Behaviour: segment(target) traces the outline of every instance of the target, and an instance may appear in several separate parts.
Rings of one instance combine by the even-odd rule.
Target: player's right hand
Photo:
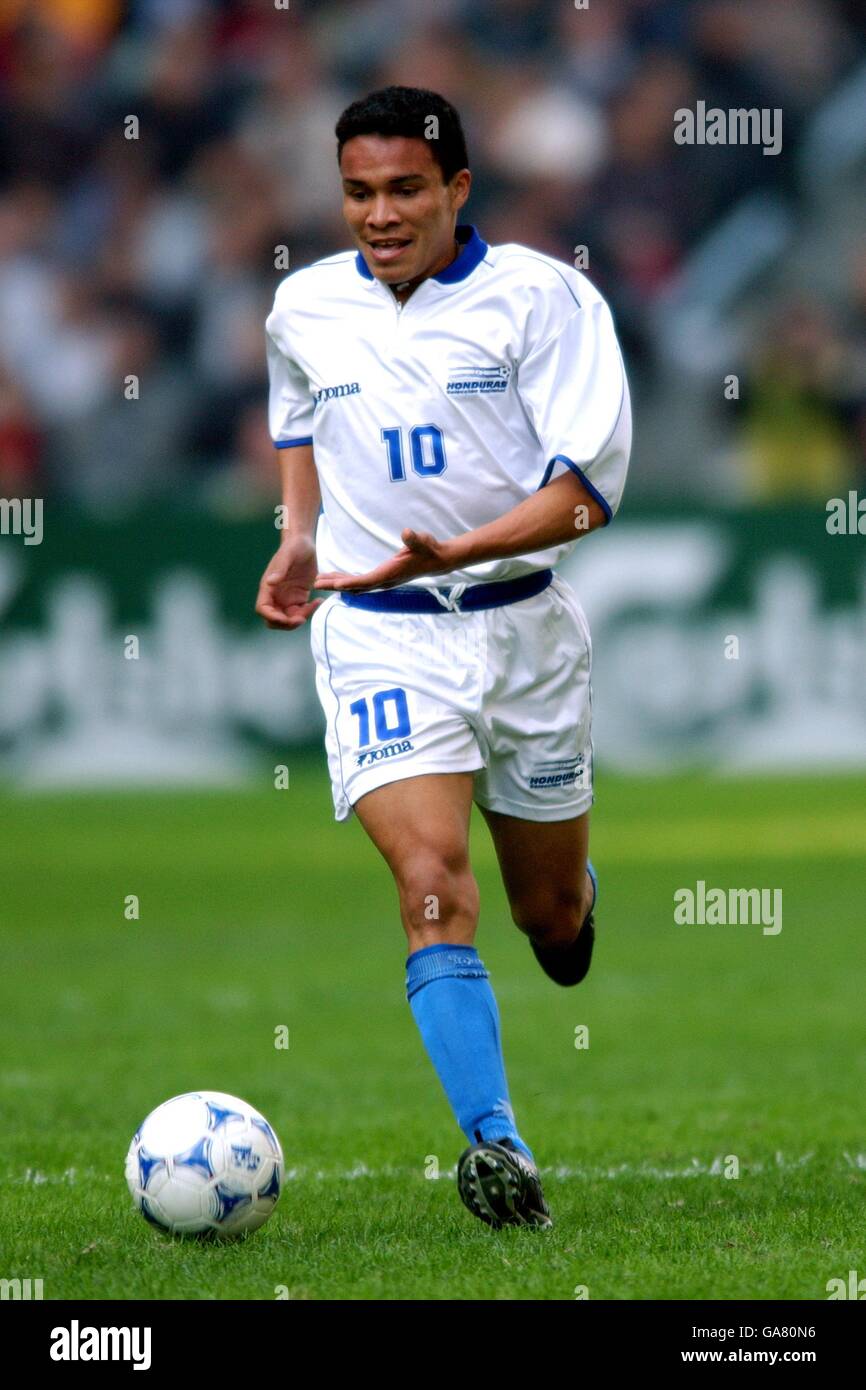
[[[303,625],[324,600],[320,599],[310,601],[309,596],[317,571],[315,546],[310,538],[295,537],[283,542],[266,568],[259,587],[255,609],[270,628],[293,629]]]

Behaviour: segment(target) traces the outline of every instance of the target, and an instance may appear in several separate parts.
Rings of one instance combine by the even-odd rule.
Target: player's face
[[[366,135],[353,137],[343,148],[340,165],[343,187],[343,214],[370,272],[387,285],[422,279],[443,270],[454,257],[454,229],[457,212],[467,199],[472,176],[467,169],[458,172],[448,184],[444,183],[441,169],[432,154],[430,145],[425,139]]]

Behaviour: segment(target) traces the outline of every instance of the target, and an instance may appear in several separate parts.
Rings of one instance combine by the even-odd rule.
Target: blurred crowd
[[[351,244],[341,218],[333,126],[342,108],[365,91],[393,82],[432,88],[448,96],[463,116],[475,182],[466,216],[489,242],[520,241],[571,262],[577,245],[588,247],[588,273],[613,305],[639,404],[652,399],[658,357],[653,310],[693,248],[744,194],[761,187],[799,198],[792,152],[812,115],[866,54],[866,7],[855,0],[507,0],[53,0],[0,0],[0,495],[58,495],[105,515],[124,515],[142,502],[170,499],[239,517],[273,504],[277,475],[265,417],[264,321],[283,269],[282,246],[293,270]],[[815,472],[803,463],[803,441],[813,441],[823,487],[865,480],[866,422],[861,391],[866,353],[866,251],[848,270],[844,310],[804,293],[774,306],[772,321],[751,347],[737,429],[742,451],[753,456],[753,496],[816,491]],[[709,106],[783,108],[784,154],[767,158],[757,145],[707,149],[673,142],[673,112],[701,100]]]

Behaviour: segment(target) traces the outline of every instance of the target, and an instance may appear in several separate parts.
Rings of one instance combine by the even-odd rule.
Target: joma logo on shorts
[[[385,758],[398,756],[408,751],[414,751],[414,746],[410,738],[375,749],[366,751],[358,755],[356,761],[358,766],[375,762]]]
[[[337,386],[331,386],[322,388],[314,393],[317,404],[337,397],[341,397],[360,393],[361,389],[358,382],[354,382]]]

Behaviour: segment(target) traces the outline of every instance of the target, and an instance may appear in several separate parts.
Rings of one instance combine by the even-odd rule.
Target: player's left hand
[[[405,546],[391,558],[365,574],[353,575],[336,572],[317,575],[314,584],[314,589],[359,591],[371,588],[391,587],[421,576],[446,573],[455,567],[448,553],[448,543],[438,541],[428,533],[420,533],[408,528],[400,534]]]

